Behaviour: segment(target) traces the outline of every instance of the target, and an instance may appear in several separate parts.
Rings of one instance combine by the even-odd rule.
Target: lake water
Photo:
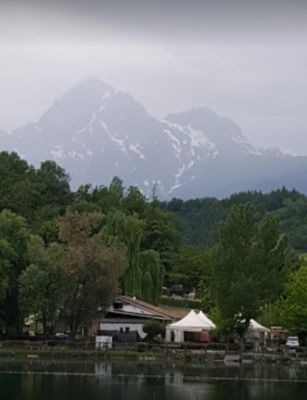
[[[110,363],[100,362],[41,362],[35,361],[24,362],[0,361],[0,386],[1,400],[120,400],[149,400],[153,399],[178,400],[255,400],[307,400],[307,367],[291,366],[284,365],[280,366],[265,364],[255,364],[227,367],[221,363],[208,366],[186,365],[182,366],[133,362],[114,362]]]

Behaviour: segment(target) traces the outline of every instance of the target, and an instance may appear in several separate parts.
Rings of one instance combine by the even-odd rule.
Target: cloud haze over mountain
[[[302,0],[281,1],[197,0],[150,0],[82,0],[26,0],[1,0],[0,9],[0,129],[13,129],[29,121],[38,119],[50,105],[54,98],[83,79],[94,76],[115,86],[126,90],[142,103],[151,114],[160,118],[170,111],[181,111],[194,107],[207,106],[235,120],[253,144],[285,148],[300,154],[307,154],[306,80],[307,60],[307,2]]]
[[[63,167],[71,175],[73,188],[88,183],[99,186],[110,182],[115,175],[121,177],[127,186],[138,186],[146,196],[150,198],[154,186],[160,198],[169,199],[173,197],[186,198],[209,196],[225,197],[235,192],[245,190],[262,190],[267,191],[285,186],[306,193],[307,157],[294,156],[275,149],[257,148],[248,141],[237,124],[228,118],[219,115],[207,108],[193,108],[180,113],[171,113],[162,120],[157,119],[150,115],[142,105],[126,92],[113,87],[97,79],[90,79],[81,82],[56,100],[38,121],[26,125],[8,133],[0,132],[0,150],[15,151],[32,164],[39,166],[43,160],[54,160]]]

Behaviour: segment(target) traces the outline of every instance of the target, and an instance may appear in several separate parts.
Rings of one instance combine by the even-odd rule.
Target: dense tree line
[[[109,186],[93,187],[86,185],[73,192],[70,188],[68,174],[54,162],[46,161],[37,169],[29,165],[16,154],[3,152],[0,156],[0,320],[3,332],[13,334],[20,333],[24,317],[32,315],[43,324],[45,331],[50,330],[57,321],[63,321],[74,334],[81,325],[90,322],[100,309],[102,313],[113,297],[118,291],[156,304],[160,302],[165,272],[174,268],[175,256],[180,244],[180,234],[174,217],[171,213],[161,210],[156,199],[148,201],[136,187],[129,187],[126,191],[121,180],[115,177]]]
[[[307,197],[293,189],[290,191],[284,188],[269,193],[265,193],[253,191],[234,194],[229,198],[219,200],[215,198],[210,198],[196,199],[184,201],[180,199],[174,199],[168,202],[161,202],[161,208],[174,214],[182,226],[183,230],[183,240],[185,244],[200,245],[208,248],[218,241],[219,225],[221,221],[225,220],[232,207],[249,202],[253,205],[258,221],[267,214],[272,214],[276,216],[280,219],[282,229],[286,232],[290,243],[293,248],[299,251],[303,252],[307,251]]]
[[[30,166],[16,154],[3,152],[0,159],[0,330],[8,334],[20,332],[25,317],[32,316],[43,324],[44,331],[51,331],[59,320],[68,326],[74,335],[82,325],[88,324],[103,311],[118,291],[155,304],[160,304],[163,286],[183,285],[185,292],[195,291],[205,311],[214,316],[224,334],[236,331],[242,338],[251,318],[259,317],[265,319],[265,310],[271,309],[269,323],[280,323],[294,330],[307,333],[306,325],[302,322],[306,314],[303,302],[305,288],[307,293],[305,261],[297,255],[307,248],[307,198],[295,191],[288,191],[284,188],[267,194],[256,192],[238,193],[225,200],[209,198],[184,201],[177,199],[167,202],[159,202],[154,193],[152,199],[146,199],[136,187],[125,188],[120,178],[115,177],[109,186],[93,187],[87,184],[72,192],[68,174],[53,161],[45,161],[38,169]],[[300,290],[302,294],[298,300],[295,292]]]

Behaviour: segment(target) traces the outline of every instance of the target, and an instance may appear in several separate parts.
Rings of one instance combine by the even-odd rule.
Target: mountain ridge
[[[164,119],[159,120],[150,115],[142,105],[126,92],[115,88],[97,79],[92,79],[81,82],[56,99],[46,112],[36,121],[12,131],[9,135],[2,132],[0,150],[15,151],[35,165],[47,159],[52,159],[61,165],[71,174],[73,187],[88,183],[99,185],[108,184],[114,176],[120,176],[126,184],[138,186],[148,197],[154,185],[158,186],[159,196],[163,198],[180,197],[185,198],[209,196],[224,197],[235,191],[249,189],[270,190],[281,186],[294,187],[306,193],[307,187],[301,176],[307,172],[307,157],[295,157],[275,150],[257,148],[248,141],[237,124],[229,118],[222,117],[206,107],[195,108],[179,113],[170,113]]]

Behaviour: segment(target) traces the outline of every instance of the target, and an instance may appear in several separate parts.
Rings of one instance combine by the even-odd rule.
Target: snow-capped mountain
[[[114,88],[98,80],[94,79],[82,82],[59,98],[53,104],[37,122],[28,124],[8,134],[0,133],[0,150],[14,150],[31,163],[37,165],[47,159],[53,159],[71,174],[73,187],[87,183],[98,185],[108,184],[115,175],[121,177],[126,185],[136,185],[148,196],[156,183],[161,198],[202,196],[209,195],[223,196],[242,189],[262,189],[266,190],[283,185],[294,186],[306,192],[307,185],[298,177],[307,171],[307,158],[288,155],[276,150],[257,149],[248,142],[237,125],[229,119],[221,117],[206,108],[193,109],[182,113],[170,114],[162,121],[155,119],[135,100],[128,93]]]

